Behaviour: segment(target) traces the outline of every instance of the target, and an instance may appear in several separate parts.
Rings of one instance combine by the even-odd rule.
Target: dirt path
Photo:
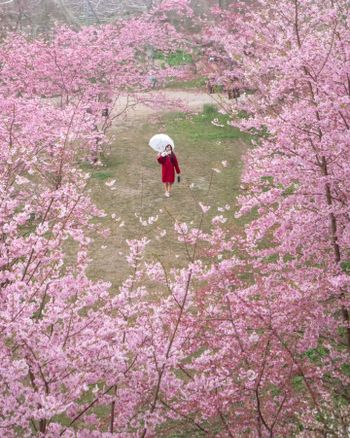
[[[109,154],[101,167],[86,167],[91,176],[89,184],[92,196],[97,206],[104,210],[107,215],[102,221],[104,225],[112,230],[110,236],[105,239],[96,235],[90,254],[93,262],[89,270],[90,278],[106,280],[112,282],[112,290],[116,293],[121,283],[129,273],[130,268],[125,260],[126,240],[138,238],[147,235],[152,241],[147,251],[149,257],[160,260],[169,269],[184,262],[186,258],[183,245],[179,245],[174,229],[174,221],[187,223],[194,226],[198,225],[201,212],[198,202],[213,206],[205,219],[203,226],[209,227],[211,218],[218,214],[217,207],[234,203],[239,184],[242,152],[247,148],[240,132],[226,125],[222,128],[213,125],[211,121],[213,117],[224,117],[215,113],[202,113],[204,104],[215,104],[216,95],[210,96],[204,92],[191,90],[165,90],[166,99],[182,99],[195,114],[183,114],[179,105],[161,106],[153,109],[143,104],[137,104],[128,115],[127,120],[118,120],[113,131],[115,137]],[[157,132],[166,132],[174,139],[181,169],[181,184],[175,183],[171,198],[165,198],[160,178],[160,168],[155,158],[155,154],[148,145],[149,138]],[[158,221],[147,227],[140,224],[140,216],[144,220],[152,216],[158,216]],[[228,163],[228,168],[223,168],[221,161],[225,159]],[[221,173],[213,173],[212,168],[219,168]],[[107,184],[114,180],[115,184],[111,187]],[[228,226],[236,226],[228,219]],[[120,109],[124,102],[119,101]]]
[[[154,116],[168,112],[178,111],[182,109],[187,109],[191,112],[200,112],[205,104],[210,104],[215,105],[220,102],[228,105],[229,101],[224,96],[216,94],[209,95],[205,90],[161,89],[138,95],[138,99],[147,101],[156,100],[160,101],[158,105],[138,102],[134,99],[126,96],[120,96],[113,112],[114,115],[122,112],[127,105],[131,106],[126,117],[116,119],[115,124],[118,128],[125,125],[129,126],[142,121],[152,120]]]

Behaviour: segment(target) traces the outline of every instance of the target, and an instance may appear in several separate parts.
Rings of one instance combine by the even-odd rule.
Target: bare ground
[[[217,94],[210,95],[203,91],[194,90],[170,89],[164,89],[138,95],[138,99],[151,102],[153,100],[160,102],[156,104],[137,103],[136,100],[126,96],[120,96],[113,114],[120,113],[128,104],[132,107],[129,111],[127,117],[116,120],[115,125],[120,126],[127,124],[128,126],[148,120],[153,120],[155,116],[163,115],[165,112],[177,111],[182,107],[192,112],[197,112],[202,111],[204,104],[223,104],[227,105],[230,101],[221,95]]]

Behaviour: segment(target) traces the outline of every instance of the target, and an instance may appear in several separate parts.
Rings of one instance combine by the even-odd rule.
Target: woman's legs
[[[166,196],[170,196],[171,188],[172,188],[172,184],[170,183],[164,183],[165,193]]]

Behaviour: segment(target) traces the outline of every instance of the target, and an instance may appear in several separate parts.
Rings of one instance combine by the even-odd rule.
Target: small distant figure
[[[173,184],[175,180],[175,170],[178,175],[178,182],[180,182],[180,168],[178,164],[177,158],[172,147],[169,143],[165,148],[165,150],[157,156],[157,160],[162,166],[162,181],[164,185],[165,191],[165,196],[170,198],[171,189]]]
[[[150,75],[149,80],[151,84],[151,88],[154,89],[156,88],[157,82],[157,78],[155,76],[151,76]]]
[[[228,99],[235,99],[237,100],[240,96],[240,90],[237,86],[233,86],[229,88],[228,88],[227,92],[228,96]]]
[[[228,99],[235,99],[237,100],[240,96],[240,89],[238,86],[238,78],[235,77],[227,83],[225,85],[225,89],[227,93]]]
[[[240,97],[241,93],[239,88],[237,87],[233,87],[233,91],[232,89],[233,94],[233,98],[237,100]]]
[[[213,77],[209,77],[207,81],[207,88],[208,94],[214,94],[215,92],[215,81]]]

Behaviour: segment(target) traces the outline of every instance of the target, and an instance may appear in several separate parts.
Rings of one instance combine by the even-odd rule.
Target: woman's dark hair
[[[170,160],[173,165],[175,165],[175,155],[173,151],[173,147],[169,144],[165,147],[165,149],[169,146],[171,149]]]

